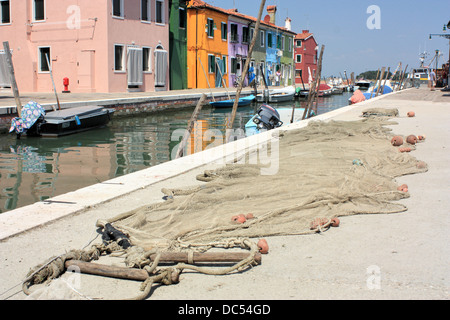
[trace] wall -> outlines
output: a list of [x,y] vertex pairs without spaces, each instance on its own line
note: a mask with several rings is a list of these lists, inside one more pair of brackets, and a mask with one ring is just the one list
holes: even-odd
[[[215,82],[216,78],[215,73],[210,73],[208,69],[208,55],[211,54],[221,58],[228,55],[228,46],[226,40],[222,40],[221,31],[221,22],[228,23],[228,15],[217,11],[206,8],[188,8],[187,20],[188,24],[188,50],[187,54],[188,66],[188,88],[208,88],[208,86],[215,87]],[[214,37],[208,37],[206,29],[208,18],[213,19],[216,26],[214,33]],[[224,75],[224,79],[228,83],[228,75]]]
[[[51,62],[56,89],[59,93],[64,90],[63,78],[68,77],[70,82],[69,87],[70,92],[127,92],[126,72],[122,73],[114,72],[114,44],[119,43],[127,45],[134,43],[139,46],[149,46],[154,50],[160,41],[165,50],[169,50],[168,15],[168,0],[165,0],[165,24],[157,25],[154,21],[155,11],[155,0],[151,0],[152,23],[141,22],[140,15],[140,0],[124,0],[124,19],[112,18],[112,2],[108,0],[101,1],[79,0],[45,0],[45,21],[33,22],[32,15],[32,0],[24,0],[20,1],[11,1],[11,23],[6,25],[0,25],[0,38],[4,41],[9,41],[10,47],[13,51],[13,60],[16,78],[20,92],[53,92],[53,87],[50,72],[39,72],[38,47],[51,47]],[[144,85],[137,90],[144,91],[155,91],[153,73],[144,74]],[[167,73],[167,87],[162,89],[168,90],[169,73]]]
[[[169,90],[169,74],[168,70],[170,69],[169,60],[166,78],[166,87],[155,88],[155,50],[159,44],[165,50],[169,53],[169,9],[168,0],[164,0],[164,24],[155,23],[156,17],[156,13],[155,0],[151,0],[151,22],[141,22],[141,0],[128,0],[124,2],[124,19],[119,18],[112,16],[112,2],[107,0],[108,24],[108,40],[107,44],[108,52],[108,70],[107,74],[109,79],[108,92],[127,92],[127,72],[114,71],[114,45],[119,44],[127,46],[135,45],[139,47],[151,47],[151,59],[152,71],[144,73],[143,85],[136,91],[146,91]],[[166,58],[169,59],[169,54]]]

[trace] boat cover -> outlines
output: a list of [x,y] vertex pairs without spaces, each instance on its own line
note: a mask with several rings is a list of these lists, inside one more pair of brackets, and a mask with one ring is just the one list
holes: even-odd
[[45,111],[43,107],[34,101],[29,101],[26,105],[22,107],[21,117],[16,117],[12,119],[11,124],[10,133],[14,131],[18,134],[22,133],[32,127],[37,120],[42,116],[45,115]]

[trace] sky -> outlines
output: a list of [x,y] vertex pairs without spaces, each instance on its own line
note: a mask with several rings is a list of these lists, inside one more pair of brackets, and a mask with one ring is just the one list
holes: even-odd
[[[408,64],[408,70],[412,67],[420,67],[420,54],[426,51],[425,65],[431,64],[435,66],[436,49],[441,52],[438,61],[439,65],[449,60],[449,39],[433,35],[429,40],[429,34],[450,34],[450,30],[443,32],[443,26],[450,22],[450,0],[444,0],[339,0],[266,0],[265,6],[272,5],[277,5],[276,24],[282,27],[287,16],[292,19],[292,31],[299,33],[306,29],[313,33],[316,40],[319,44],[319,48],[324,44],[323,66],[322,75],[327,77],[332,76],[338,77],[346,71],[348,76],[353,72],[357,75],[365,71],[376,70],[390,67],[391,71],[395,70],[401,61],[403,70]],[[226,9],[236,8],[240,12],[257,18],[261,0],[203,0],[209,4]],[[262,20],[267,14],[267,10],[263,10]]]

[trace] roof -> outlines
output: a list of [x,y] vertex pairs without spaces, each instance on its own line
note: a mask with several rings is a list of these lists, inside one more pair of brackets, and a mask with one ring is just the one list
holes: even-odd
[[309,30],[303,30],[302,33],[300,33],[295,36],[295,40],[305,40],[309,39],[309,38],[314,36],[313,33],[310,33]]
[[[188,6],[188,8],[206,8],[221,12],[222,13],[251,21],[256,23],[257,19],[254,17],[245,14],[239,13],[237,9],[225,9],[213,6],[201,0],[192,0]],[[290,33],[294,35],[297,33],[284,27],[278,26],[269,22],[269,23],[266,22],[262,20],[261,19],[260,24],[263,25],[281,30],[284,32]]]

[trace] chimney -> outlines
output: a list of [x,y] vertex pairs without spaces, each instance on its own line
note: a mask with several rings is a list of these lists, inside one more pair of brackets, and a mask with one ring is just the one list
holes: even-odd
[[291,21],[292,21],[291,19],[287,17],[285,21],[285,28],[290,31],[291,31],[292,27],[291,29]]
[[309,33],[309,30],[302,30],[303,35],[304,34]]
[[267,11],[270,17],[270,23],[275,24],[275,18],[277,9],[276,5],[272,5],[267,7]]

